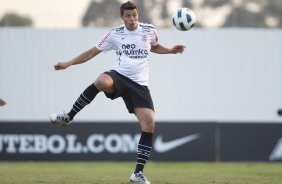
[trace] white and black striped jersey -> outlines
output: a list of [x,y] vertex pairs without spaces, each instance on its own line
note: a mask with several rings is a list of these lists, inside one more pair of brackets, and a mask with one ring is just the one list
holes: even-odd
[[158,36],[156,30],[153,25],[150,24],[138,23],[138,28],[130,32],[123,24],[108,32],[105,36],[96,46],[100,51],[106,52],[111,50],[115,50],[117,54],[117,58],[112,69],[123,75],[129,78],[135,82],[141,85],[148,86],[149,66],[148,62],[151,46],[156,46],[158,43]]

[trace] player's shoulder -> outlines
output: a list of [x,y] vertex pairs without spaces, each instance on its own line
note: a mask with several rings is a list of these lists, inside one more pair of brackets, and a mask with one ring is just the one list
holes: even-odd
[[155,29],[155,26],[152,24],[145,23],[141,22],[139,22],[139,26],[143,28],[146,28]]
[[124,25],[120,25],[116,27],[114,27],[114,28],[110,30],[110,32],[115,34],[115,33],[119,34],[120,33],[124,33],[125,27]]
[[152,24],[145,23],[139,22],[139,25],[143,32],[144,31],[154,31],[155,30],[155,26]]

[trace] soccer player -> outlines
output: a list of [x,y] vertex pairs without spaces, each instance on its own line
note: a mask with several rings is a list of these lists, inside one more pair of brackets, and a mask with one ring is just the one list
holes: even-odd
[[149,157],[152,147],[152,140],[155,126],[154,119],[154,108],[153,103],[148,86],[148,61],[150,51],[159,54],[175,54],[184,52],[185,45],[176,45],[171,48],[167,48],[158,43],[158,36],[156,30],[153,25],[142,23],[138,21],[138,13],[136,5],[129,1],[120,5],[120,16],[124,23],[108,32],[103,39],[92,48],[88,50],[71,60],[66,62],[60,62],[54,65],[55,70],[62,70],[74,65],[83,63],[91,59],[102,52],[106,52],[111,50],[115,50],[117,54],[117,58],[112,69],[99,75],[95,82],[85,89],[74,104],[72,108],[68,113],[58,114],[50,114],[51,123],[65,126],[70,124],[76,114],[92,101],[99,92],[103,91],[107,98],[114,99],[121,97],[124,101],[129,113],[134,113],[139,121],[142,131],[140,140],[138,146],[137,161],[135,170],[129,179],[133,183],[151,184],[144,175],[143,169]]

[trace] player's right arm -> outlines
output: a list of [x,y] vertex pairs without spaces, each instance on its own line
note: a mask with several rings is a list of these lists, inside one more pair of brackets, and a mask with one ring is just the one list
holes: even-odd
[[64,62],[60,62],[55,65],[54,66],[55,70],[60,70],[65,69],[73,65],[80,64],[85,62],[91,59],[100,53],[102,52],[96,47],[94,47],[84,52],[73,59],[69,61]]

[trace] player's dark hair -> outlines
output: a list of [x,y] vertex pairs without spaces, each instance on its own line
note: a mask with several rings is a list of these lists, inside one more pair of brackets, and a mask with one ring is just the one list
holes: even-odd
[[134,5],[136,4],[130,1],[129,1],[125,3],[123,3],[120,7],[120,14],[123,15],[125,10],[132,10],[137,9],[136,5]]

